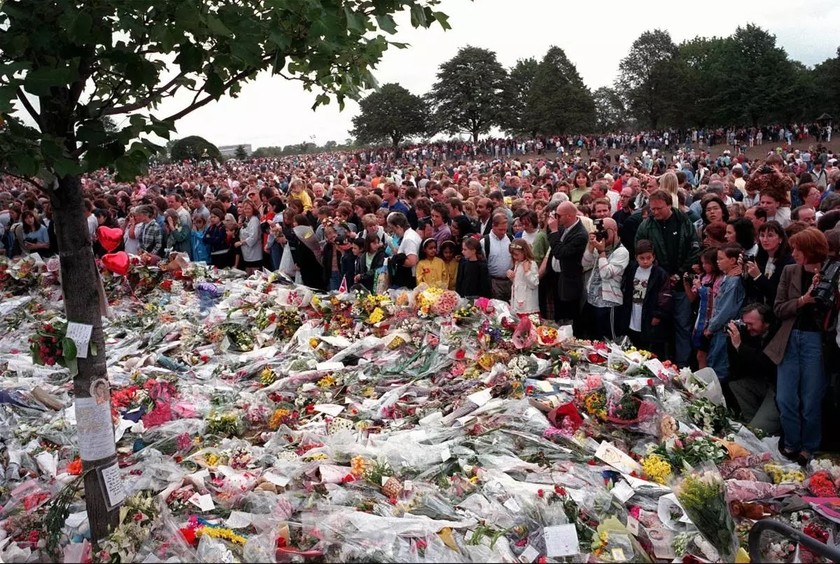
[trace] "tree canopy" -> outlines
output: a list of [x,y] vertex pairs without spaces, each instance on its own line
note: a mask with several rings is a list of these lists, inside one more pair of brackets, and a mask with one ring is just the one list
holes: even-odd
[[595,107],[591,94],[584,84],[575,67],[559,47],[552,46],[538,65],[531,85],[527,94],[523,120],[529,130],[544,134],[572,133],[592,130],[595,123]]
[[411,136],[422,134],[426,131],[429,112],[423,99],[419,96],[413,94],[403,87],[394,83],[389,83],[360,101],[360,113],[353,118],[354,129],[350,132],[360,143],[377,143],[387,138],[396,151],[401,142]]
[[197,136],[189,136],[175,141],[170,151],[170,157],[173,161],[196,160],[210,159],[221,160],[221,155],[219,149],[213,144],[201,137]]
[[502,125],[503,115],[507,108],[506,92],[507,72],[497,59],[496,53],[482,48],[468,46],[459,50],[456,56],[441,65],[437,76],[437,80],[428,96],[434,115],[433,132],[441,131],[453,134],[469,133],[476,142],[480,135],[489,131],[491,127]]

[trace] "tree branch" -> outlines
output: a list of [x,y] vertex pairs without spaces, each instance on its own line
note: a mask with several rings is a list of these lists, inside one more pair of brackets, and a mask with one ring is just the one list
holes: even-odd
[[40,129],[41,127],[41,116],[34,108],[27,98],[21,87],[18,87],[16,91],[18,99],[20,100],[24,107],[37,124]]
[[[199,101],[195,102],[198,96],[198,92],[192,103],[180,111],[167,117],[162,121],[175,121],[197,109],[202,107],[216,98],[209,94]],[[231,85],[252,75],[262,70],[261,67],[254,67],[242,71],[233,76],[223,84],[225,93]],[[272,57],[266,57],[264,61],[270,60]]]
[[38,189],[45,192],[47,191],[44,186],[37,182],[31,178],[13,173],[9,171],[4,169],[0,169],[0,173],[12,177],[22,180],[31,184]]
[[157,98],[163,95],[182,78],[186,76],[186,72],[183,71],[169,82],[160,88],[152,91],[149,95],[132,103],[107,109],[100,115],[104,116],[113,115],[131,112],[146,107]]

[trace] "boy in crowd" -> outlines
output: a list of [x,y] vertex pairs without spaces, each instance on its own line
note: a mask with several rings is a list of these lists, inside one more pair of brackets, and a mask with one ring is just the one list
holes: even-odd
[[627,334],[636,348],[652,351],[658,358],[665,358],[665,346],[669,337],[669,328],[672,315],[672,299],[668,274],[665,270],[656,264],[653,245],[649,240],[641,239],[635,245],[635,261],[627,269],[624,281],[624,303],[626,310],[625,317],[628,328]]

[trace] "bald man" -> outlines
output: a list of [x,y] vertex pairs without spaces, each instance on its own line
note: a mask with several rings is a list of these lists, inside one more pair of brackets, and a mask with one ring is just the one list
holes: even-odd
[[589,319],[588,311],[592,313],[591,317],[594,321],[594,339],[616,341],[619,336],[616,319],[623,302],[622,285],[623,273],[629,262],[629,251],[619,242],[617,222],[611,218],[596,220],[596,230],[590,234],[586,251],[583,256],[582,263],[584,269],[592,269],[586,290],[587,297],[584,314]]
[[582,260],[589,238],[585,228],[579,219],[575,205],[568,201],[560,203],[547,219],[549,245],[551,250],[550,266],[556,274],[555,319],[561,325],[574,325],[580,314],[580,304],[584,289]]

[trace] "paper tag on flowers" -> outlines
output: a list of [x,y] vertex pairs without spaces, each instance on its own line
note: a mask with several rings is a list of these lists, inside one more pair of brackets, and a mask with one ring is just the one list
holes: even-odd
[[641,466],[628,455],[620,450],[611,443],[603,441],[595,452],[595,457],[624,473],[630,473],[635,472],[639,475],[642,471]]
[[544,527],[544,531],[547,556],[551,558],[558,557],[573,556],[578,554],[580,550],[577,532],[574,524],[565,524],[556,526]]

